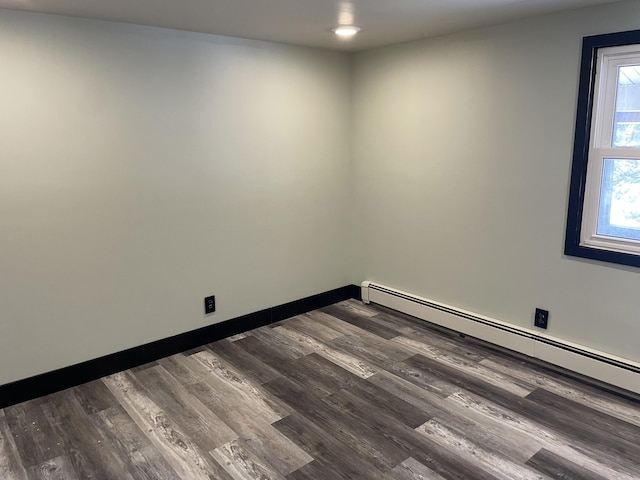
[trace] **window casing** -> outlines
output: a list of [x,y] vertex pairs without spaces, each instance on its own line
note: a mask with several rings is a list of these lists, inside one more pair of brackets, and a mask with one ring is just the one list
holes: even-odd
[[583,44],[571,183],[565,247],[565,254],[627,265],[640,266],[640,31],[585,37]]

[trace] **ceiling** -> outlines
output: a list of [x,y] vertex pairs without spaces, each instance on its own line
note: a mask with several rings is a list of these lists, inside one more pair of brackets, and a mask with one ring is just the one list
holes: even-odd
[[[520,18],[599,4],[612,3],[617,0],[54,0],[0,0],[0,7],[83,17],[209,33],[349,51],[354,51],[487,25],[496,24]],[[338,25],[341,17],[341,23],[353,23],[363,29],[358,36],[350,40],[340,40],[329,29]]]

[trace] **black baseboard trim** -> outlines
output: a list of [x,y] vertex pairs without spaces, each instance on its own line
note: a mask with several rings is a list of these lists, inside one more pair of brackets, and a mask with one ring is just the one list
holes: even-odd
[[174,336],[70,366],[0,386],[0,409],[89,382],[117,372],[133,368],[225,338],[333,304],[348,299],[361,299],[360,287],[351,284],[343,287],[273,307]]

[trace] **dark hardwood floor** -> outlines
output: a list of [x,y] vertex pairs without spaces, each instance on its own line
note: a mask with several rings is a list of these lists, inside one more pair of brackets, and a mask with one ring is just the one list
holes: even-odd
[[640,479],[640,402],[616,395],[454,335],[430,328],[428,324],[389,310],[350,300],[61,392],[0,410],[0,479],[185,479],[290,479],[439,479],[628,479]]

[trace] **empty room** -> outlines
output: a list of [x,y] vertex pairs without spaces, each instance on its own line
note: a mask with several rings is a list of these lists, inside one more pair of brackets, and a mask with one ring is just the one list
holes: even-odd
[[358,479],[640,479],[640,0],[459,0],[184,0],[180,1],[0,0],[0,480],[65,479],[253,480]]

